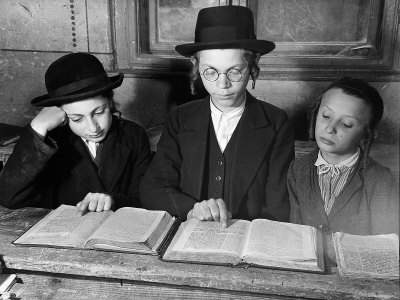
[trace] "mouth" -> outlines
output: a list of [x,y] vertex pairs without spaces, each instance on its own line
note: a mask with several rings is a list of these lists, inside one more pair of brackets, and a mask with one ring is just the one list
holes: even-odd
[[218,97],[223,98],[229,98],[233,97],[234,94],[218,94]]
[[334,145],[334,142],[328,139],[321,137],[320,136],[320,141],[325,144],[328,145]]
[[94,139],[98,138],[102,136],[104,131],[100,131],[99,133],[93,135],[89,135],[90,138]]

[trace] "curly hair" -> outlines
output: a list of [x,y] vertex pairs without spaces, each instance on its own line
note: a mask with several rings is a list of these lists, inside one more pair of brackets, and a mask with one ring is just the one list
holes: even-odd
[[363,169],[365,169],[372,144],[374,140],[374,129],[382,118],[384,106],[383,101],[378,91],[366,82],[360,79],[348,77],[344,77],[330,84],[317,99],[312,108],[310,120],[309,137],[311,140],[315,141],[315,129],[317,116],[321,103],[323,97],[326,92],[334,88],[342,90],[343,93],[357,98],[364,101],[365,104],[369,107],[370,113],[370,119],[361,142],[361,146],[364,152],[362,166]]
[[111,114],[117,114],[119,120],[121,120],[122,113],[116,108],[120,105],[114,101],[114,92],[113,90],[109,90],[99,95],[108,99]]
[[[253,82],[252,85],[252,89],[254,89],[255,85],[255,83],[259,75],[260,69],[258,65],[257,60],[259,58],[260,54],[254,51],[250,50],[244,50],[243,48],[243,56],[246,61],[248,65],[250,76]],[[196,95],[195,86],[195,81],[200,77],[199,66],[199,52],[196,52],[191,56],[192,66],[190,73],[189,72],[190,86],[192,95]]]

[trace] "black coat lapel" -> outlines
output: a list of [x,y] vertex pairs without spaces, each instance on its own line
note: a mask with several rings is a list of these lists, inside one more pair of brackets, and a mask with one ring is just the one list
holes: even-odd
[[245,195],[258,171],[261,166],[272,141],[273,133],[270,122],[265,114],[261,105],[247,92],[246,99],[246,107],[238,126],[238,133],[232,169],[230,193],[233,207],[235,212],[240,204],[244,195]]
[[358,191],[358,190],[362,188],[363,184],[362,180],[358,171],[360,164],[361,159],[359,159],[355,168],[349,176],[345,185],[332,206],[329,216],[331,218],[338,212],[343,209],[346,204],[352,199],[353,199],[352,195]]
[[200,199],[202,188],[205,163],[208,141],[208,133],[210,118],[210,114],[209,97],[205,97],[199,104],[186,119],[186,123],[183,126],[180,137],[181,141],[182,156],[184,160],[183,162],[186,166],[184,171],[188,172],[187,176],[192,179],[190,181],[192,185],[193,195],[198,199]]
[[317,169],[314,165],[318,154],[318,150],[315,150],[311,160],[310,159],[309,163],[304,167],[309,169],[305,173],[305,177],[306,181],[304,185],[306,187],[311,187],[311,192],[310,190],[311,197],[310,201],[312,201],[319,212],[319,215],[324,217],[325,224],[328,223],[328,216],[325,210],[325,205],[324,200],[322,197],[321,190],[319,184]]
[[66,153],[65,167],[80,181],[86,185],[90,191],[97,192],[105,192],[104,187],[97,172],[97,169],[81,138],[72,133],[71,133],[69,137],[69,141],[67,145],[65,145]]
[[114,118],[113,120],[113,124],[104,142],[100,161],[98,173],[104,186],[107,192],[111,192],[120,178],[124,170],[129,158],[131,151],[127,146],[122,145],[119,141],[119,131],[120,129],[118,123],[120,121]]

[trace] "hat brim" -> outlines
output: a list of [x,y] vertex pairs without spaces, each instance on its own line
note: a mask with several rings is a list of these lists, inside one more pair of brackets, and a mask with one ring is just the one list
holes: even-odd
[[275,49],[275,43],[265,40],[247,39],[242,40],[225,41],[217,42],[209,42],[191,43],[179,45],[176,46],[175,49],[178,53],[184,56],[188,57],[192,56],[196,52],[201,50],[220,49],[241,49],[252,50],[259,53],[263,55],[268,53]]
[[48,94],[37,97],[32,100],[31,103],[34,106],[40,107],[57,106],[81,100],[101,94],[109,90],[119,87],[122,83],[124,76],[123,72],[118,74],[119,75],[109,77],[110,83],[106,85],[102,84],[93,87],[88,91],[57,97],[50,97]]

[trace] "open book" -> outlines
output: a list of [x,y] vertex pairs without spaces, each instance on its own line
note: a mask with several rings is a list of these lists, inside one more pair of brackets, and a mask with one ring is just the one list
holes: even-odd
[[240,220],[228,220],[228,228],[223,228],[221,222],[209,222],[190,219],[180,225],[170,244],[161,258],[166,261],[182,261],[212,264],[229,264],[234,265],[243,264],[264,267],[280,268],[294,270],[303,270],[317,272],[324,272],[323,250],[321,232],[310,226],[293,224],[273,221],[265,219],[257,219],[252,221]]
[[365,236],[355,235],[339,232],[335,232],[332,236],[338,268],[339,274],[346,277],[376,278],[395,279],[399,280],[399,238],[397,234],[375,235],[369,235]]
[[[5,292],[9,291],[13,285],[13,284],[17,282],[17,278],[16,274],[0,274],[0,295]],[[1,297],[0,299],[2,299]]]
[[143,209],[127,207],[118,209],[117,211],[89,212],[82,216],[78,215],[78,210],[75,206],[61,205],[60,207],[52,211],[15,241],[14,244],[34,246],[49,246],[71,248],[84,248],[126,252],[150,254],[157,255],[161,244],[168,235],[170,230],[175,222],[175,218],[170,216],[166,211],[151,211]]

